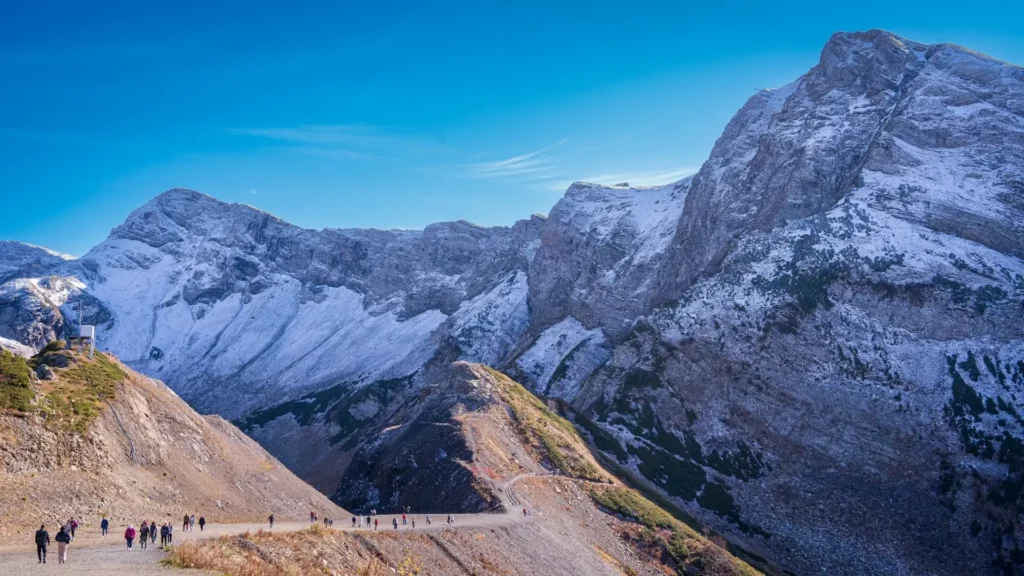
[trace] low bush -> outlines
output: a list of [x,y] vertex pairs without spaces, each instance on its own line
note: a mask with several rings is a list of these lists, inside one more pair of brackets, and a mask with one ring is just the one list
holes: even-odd
[[0,350],[0,410],[12,410],[18,412],[28,412],[35,397],[35,392],[31,389],[32,370],[25,359],[5,350]]

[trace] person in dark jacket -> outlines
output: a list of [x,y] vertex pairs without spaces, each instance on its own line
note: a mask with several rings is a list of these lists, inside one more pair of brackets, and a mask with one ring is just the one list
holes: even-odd
[[168,536],[169,532],[167,523],[165,523],[161,526],[160,531],[161,543],[161,547],[165,547],[168,543]]
[[144,521],[139,531],[139,540],[140,548],[144,550],[147,548],[149,537],[150,527],[147,522]]
[[105,537],[108,533],[109,527],[109,523],[108,519],[104,517],[101,521],[101,534]]
[[39,530],[35,534],[35,542],[37,547],[38,563],[46,563],[47,548],[50,542],[50,538],[48,533],[45,528],[45,525],[41,525]]
[[54,539],[57,543],[58,551],[58,560],[61,565],[66,564],[67,548],[71,540],[70,534],[66,531],[64,527],[62,527]]
[[200,528],[201,533],[203,531],[206,524],[206,520],[204,516],[201,516],[198,521]]
[[271,514],[268,518],[269,522],[269,526],[272,530],[274,523],[274,521],[275,519],[273,514]]

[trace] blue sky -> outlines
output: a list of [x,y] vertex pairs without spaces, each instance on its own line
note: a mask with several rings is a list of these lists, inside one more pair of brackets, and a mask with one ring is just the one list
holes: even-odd
[[42,2],[6,4],[0,26],[0,238],[41,244],[79,256],[104,238],[128,213],[165,189],[187,186],[227,201],[251,204],[307,228],[346,227],[418,228],[434,221],[464,219],[486,225],[509,224],[534,212],[547,212],[572,180],[652,184],[672,181],[698,169],[733,112],[757,89],[789,83],[816,63],[820,49],[833,31],[885,28],[920,42],[956,42],[1004,60],[1024,65],[1024,11],[1019,2],[840,3],[630,2],[258,2]]

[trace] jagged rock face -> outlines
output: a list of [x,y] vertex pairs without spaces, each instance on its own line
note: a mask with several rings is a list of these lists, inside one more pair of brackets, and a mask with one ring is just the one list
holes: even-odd
[[660,298],[671,302],[647,315],[577,395],[573,404],[601,426],[611,455],[712,526],[731,526],[738,540],[798,573],[956,574],[1012,572],[1024,557],[1019,514],[1024,476],[1024,422],[1020,417],[1024,395],[1024,281],[1021,172],[1024,167],[1023,71],[953,46],[922,46],[879,32],[836,36],[824,50],[821,63],[793,86],[756,95],[738,114],[691,185]]
[[[892,176],[899,175],[904,188],[887,191],[890,207],[903,211],[905,217],[928,219],[928,226],[940,231],[971,230],[973,241],[1012,248],[1022,234],[1019,184],[1024,164],[1021,133],[1021,70],[950,45],[925,46],[879,31],[835,35],[824,48],[819,64],[793,85],[754,95],[731,122],[694,180],[674,243],[673,262],[664,269],[667,278],[661,301],[671,299],[703,273],[713,271],[728,252],[734,239],[749,230],[769,230],[782,223],[826,211],[855,187],[893,184]],[[966,219],[956,225],[957,215]]]
[[61,338],[64,333],[65,320],[57,305],[44,296],[51,286],[57,288],[56,293],[66,294],[71,287],[68,281],[54,277],[41,279],[37,281],[25,280],[16,280],[0,285],[0,342],[6,341],[27,346],[33,353],[48,342]]
[[[439,224],[420,232],[298,229],[252,208],[227,205],[190,191],[169,191],[138,211],[86,257],[43,271],[80,280],[103,344],[134,366],[165,379],[193,404],[240,420],[261,443],[320,489],[352,503],[389,502],[397,493],[382,479],[399,477],[423,490],[441,490],[404,463],[427,461],[459,485],[458,445],[433,449],[457,437],[430,435],[466,391],[436,387],[429,371],[461,358],[502,368],[537,392],[566,401],[598,447],[647,485],[662,492],[700,520],[797,574],[946,574],[1011,572],[1024,558],[1019,512],[1024,483],[1024,71],[952,45],[919,45],[880,31],[833,36],[815,67],[788,87],[756,93],[735,116],[693,179],[654,189],[574,184],[546,219],[536,217],[507,228],[481,228],[463,222]],[[10,280],[1,293],[28,295],[0,311],[21,326],[45,326],[50,321],[19,310],[64,305],[68,294],[38,281]],[[47,336],[24,331],[0,334],[37,345]],[[417,423],[385,433],[381,426]]]
[[538,332],[568,317],[576,318],[589,328],[602,328],[612,336],[627,332],[636,317],[649,309],[652,293],[651,284],[672,242],[690,184],[689,178],[671,185],[644,189],[600,186],[582,183],[573,184],[552,210],[542,230],[540,246],[530,268],[530,298],[533,326]]

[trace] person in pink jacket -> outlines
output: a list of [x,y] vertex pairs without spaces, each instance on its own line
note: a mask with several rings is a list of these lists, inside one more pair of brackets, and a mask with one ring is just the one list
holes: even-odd
[[132,549],[134,539],[136,536],[136,531],[133,525],[129,524],[127,528],[124,535],[127,545],[127,549]]

